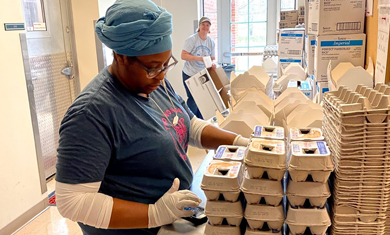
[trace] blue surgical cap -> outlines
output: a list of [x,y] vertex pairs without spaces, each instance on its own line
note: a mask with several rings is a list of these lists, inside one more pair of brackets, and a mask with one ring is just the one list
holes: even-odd
[[106,15],[98,20],[95,27],[95,31],[102,42],[108,47],[118,54],[129,56],[136,56],[156,54],[172,49],[172,42],[171,38],[172,30],[172,15],[163,8],[158,6],[149,0],[117,0],[112,6],[107,9]]

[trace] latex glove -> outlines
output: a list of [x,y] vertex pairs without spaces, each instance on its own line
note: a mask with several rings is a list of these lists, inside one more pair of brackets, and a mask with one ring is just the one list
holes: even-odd
[[241,136],[242,135],[237,135],[233,142],[233,145],[238,146],[248,146],[249,143],[249,139]]
[[148,227],[151,228],[173,223],[173,222],[182,217],[188,217],[192,216],[194,212],[190,210],[184,210],[185,207],[197,207],[201,201],[194,193],[188,190],[182,190],[178,191],[180,184],[180,180],[177,178],[175,178],[171,188],[154,204],[149,204],[148,215]]

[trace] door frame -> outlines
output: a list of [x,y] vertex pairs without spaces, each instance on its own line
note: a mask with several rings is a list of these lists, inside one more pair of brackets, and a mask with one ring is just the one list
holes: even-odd
[[[21,46],[24,69],[30,109],[31,118],[33,130],[36,153],[36,158],[37,160],[40,185],[42,194],[47,192],[47,183],[45,173],[44,163],[41,145],[41,139],[39,133],[39,129],[37,116],[35,103],[34,90],[31,73],[31,67],[30,67],[26,33],[20,33],[19,35]],[[80,83],[78,66],[75,42],[74,25],[71,0],[58,0],[60,5],[62,27],[65,52],[71,52],[70,62],[66,55],[66,58],[72,67],[74,76],[69,83],[73,82],[73,86],[74,90],[70,89],[70,92],[73,99],[80,93]],[[49,37],[51,25],[46,23],[47,31],[34,33],[36,32],[28,33],[30,34],[29,38],[34,38],[38,36],[45,37]],[[63,22],[65,18],[69,22]],[[44,7],[45,11],[49,10],[45,7]]]

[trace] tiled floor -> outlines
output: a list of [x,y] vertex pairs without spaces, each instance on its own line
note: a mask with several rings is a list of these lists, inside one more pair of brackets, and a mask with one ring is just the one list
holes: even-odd
[[[18,231],[12,235],[83,235],[79,227],[76,222],[71,221],[62,217],[55,206],[50,206],[44,211],[34,219]],[[188,155],[190,159],[194,173],[195,173],[198,168],[201,164],[203,160],[206,155],[206,151],[197,148],[189,147],[188,151]],[[52,180],[47,183],[48,193],[49,194],[54,191],[55,187],[54,180]]]

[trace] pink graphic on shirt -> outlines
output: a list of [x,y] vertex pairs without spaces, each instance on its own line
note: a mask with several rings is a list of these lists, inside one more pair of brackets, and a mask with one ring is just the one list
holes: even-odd
[[[188,130],[184,122],[184,118],[179,117],[178,124],[174,126],[172,126],[173,119],[176,115],[176,114],[183,113],[183,111],[179,108],[175,109],[171,108],[171,109],[165,111],[165,116],[171,119],[167,122],[166,118],[162,118],[162,120],[167,131],[168,130],[172,130],[172,127],[175,131],[175,136],[172,131],[169,131],[170,134],[180,157],[186,162],[187,158],[185,150],[187,148],[188,144],[187,140],[188,138]],[[178,147],[177,142],[179,142],[179,146]]]

